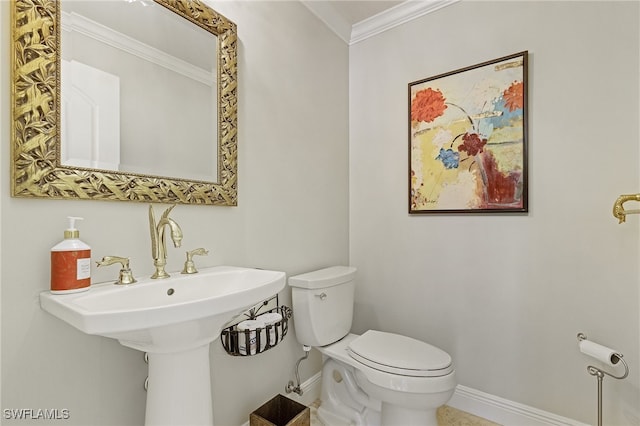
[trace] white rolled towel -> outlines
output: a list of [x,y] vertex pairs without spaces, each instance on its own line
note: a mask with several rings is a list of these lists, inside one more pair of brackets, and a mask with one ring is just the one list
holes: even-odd
[[[256,329],[265,327],[265,323],[261,320],[255,319],[257,320],[246,320],[241,322],[237,325],[238,335],[238,349],[240,354],[245,355],[254,355],[257,351],[257,344]],[[247,352],[246,330],[249,330],[249,347]],[[264,348],[264,343],[261,342],[261,349]]]

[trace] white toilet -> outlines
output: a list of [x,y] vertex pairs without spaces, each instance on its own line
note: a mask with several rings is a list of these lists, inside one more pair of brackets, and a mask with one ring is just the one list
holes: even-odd
[[437,426],[436,409],[450,400],[456,386],[455,373],[450,356],[445,352],[424,342],[400,335],[370,330],[360,336],[349,333],[352,323],[356,269],[352,267],[336,266],[291,277],[287,280],[292,289],[292,298],[294,321],[297,340],[304,345],[314,347],[323,354],[324,362],[322,374],[321,404],[317,411],[320,419],[326,426],[353,425],[372,426],[381,425],[414,426]]

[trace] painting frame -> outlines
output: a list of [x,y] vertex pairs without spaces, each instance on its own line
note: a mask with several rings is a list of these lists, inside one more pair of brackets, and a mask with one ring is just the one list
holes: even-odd
[[482,213],[528,213],[528,50],[520,52],[412,82],[408,84],[408,101],[409,183],[408,206],[409,214]]

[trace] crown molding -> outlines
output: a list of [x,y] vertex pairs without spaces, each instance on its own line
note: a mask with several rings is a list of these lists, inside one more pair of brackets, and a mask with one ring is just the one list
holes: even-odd
[[64,33],[76,32],[85,36],[155,64],[163,67],[214,88],[216,77],[215,73],[210,72],[130,37],[74,12],[69,13],[62,12],[61,26]]
[[410,21],[460,1],[461,0],[408,0],[389,9],[355,24],[353,26],[349,43],[351,45]]
[[461,0],[407,0],[389,9],[357,23],[352,26],[332,7],[331,2],[314,0],[299,0],[305,6],[345,42],[351,45],[410,21],[419,17],[460,1]]

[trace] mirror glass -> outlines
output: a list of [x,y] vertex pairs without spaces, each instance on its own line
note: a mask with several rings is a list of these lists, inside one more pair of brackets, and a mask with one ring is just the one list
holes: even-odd
[[216,99],[216,36],[166,8],[151,1],[94,1],[63,0],[61,6],[61,165],[76,166],[152,175],[160,175],[213,182],[217,182]]
[[14,0],[12,4],[13,49],[12,78],[13,125],[12,130],[12,195],[18,197],[42,197],[196,204],[237,205],[237,32],[235,24],[198,0],[62,0]]

